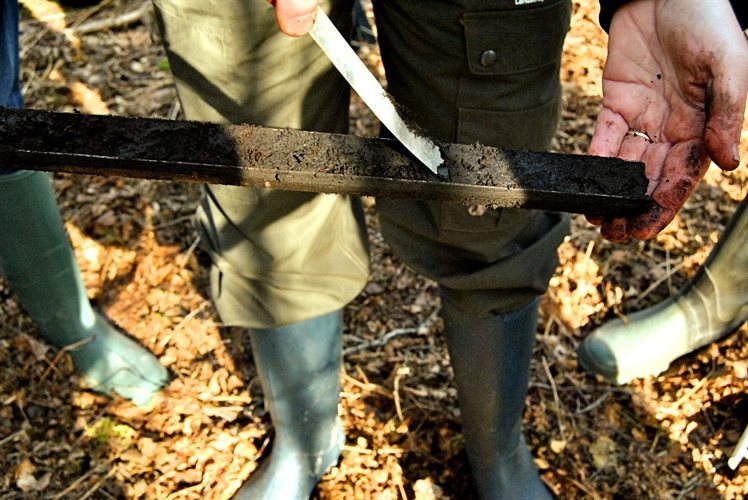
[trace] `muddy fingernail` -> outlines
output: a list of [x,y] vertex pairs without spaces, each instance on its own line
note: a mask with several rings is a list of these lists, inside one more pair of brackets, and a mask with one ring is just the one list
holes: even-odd
[[297,17],[292,20],[290,24],[294,25],[294,32],[297,34],[305,34],[310,30],[314,23],[314,12],[312,12],[307,14]]
[[733,149],[733,159],[736,163],[740,163],[741,159],[738,144],[734,144]]

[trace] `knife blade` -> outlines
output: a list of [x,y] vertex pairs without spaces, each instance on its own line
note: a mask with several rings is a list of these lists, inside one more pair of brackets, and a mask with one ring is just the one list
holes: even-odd
[[315,22],[309,33],[333,64],[387,129],[417,158],[435,174],[443,175],[442,167],[444,162],[440,149],[433,140],[419,133],[402,118],[390,96],[383,88],[377,79],[368,69],[322,9],[318,7]]

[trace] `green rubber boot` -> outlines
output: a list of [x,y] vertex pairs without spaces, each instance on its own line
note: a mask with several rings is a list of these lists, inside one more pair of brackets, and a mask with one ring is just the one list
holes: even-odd
[[250,330],[250,338],[255,362],[264,394],[265,404],[270,414],[275,433],[270,454],[237,493],[234,498],[250,500],[274,500],[307,499],[325,472],[337,463],[344,440],[341,424],[338,415],[342,342],[341,335],[342,311],[336,312],[278,328]]
[[0,271],[35,323],[42,337],[57,348],[71,346],[70,353],[77,371],[94,390],[109,395],[114,391],[138,405],[146,404],[168,380],[168,372],[149,351],[111,325],[107,319],[94,311],[87,297],[78,266],[71,248],[62,222],[48,175],[40,172],[21,171],[0,177]]
[[550,499],[550,493],[541,481],[522,434],[522,419],[529,380],[529,372],[537,323],[537,300],[512,313],[480,318],[472,317],[447,298],[443,298],[442,316],[451,363],[454,371],[466,448],[474,483],[481,499],[527,500]]
[[748,213],[744,199],[726,228],[720,240],[691,281],[675,295],[657,305],[630,315],[627,322],[614,320],[597,329],[582,342],[577,351],[580,364],[586,372],[602,375],[613,383],[624,384],[635,378],[655,375],[667,369],[672,361],[731,333],[748,318]]

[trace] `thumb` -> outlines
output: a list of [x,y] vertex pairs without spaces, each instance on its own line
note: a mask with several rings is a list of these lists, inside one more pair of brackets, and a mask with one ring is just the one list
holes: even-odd
[[318,1],[316,0],[269,0],[271,4],[275,6],[276,18],[281,31],[290,36],[301,36],[306,34],[310,30],[314,23]]
[[728,93],[729,89],[717,88],[716,83],[708,97],[709,106],[707,110],[707,120],[704,138],[706,149],[711,159],[721,168],[725,170],[732,170],[740,165],[740,156],[738,147],[744,117],[746,92],[742,91],[742,98]]
[[732,170],[740,164],[739,144],[748,91],[748,51],[744,42],[740,50],[725,54],[719,67],[707,89],[706,112],[706,126],[704,134],[704,140],[707,152],[714,163],[724,170]]

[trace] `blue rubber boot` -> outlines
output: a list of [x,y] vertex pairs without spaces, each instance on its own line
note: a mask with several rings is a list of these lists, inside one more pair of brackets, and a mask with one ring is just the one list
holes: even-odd
[[336,312],[278,328],[250,330],[250,338],[255,362],[264,394],[265,405],[270,414],[275,433],[270,454],[237,493],[235,499],[258,500],[274,500],[307,499],[325,472],[337,463],[344,440],[341,423],[338,418],[342,340],[341,333],[342,311]]
[[0,177],[0,271],[11,289],[34,321],[42,337],[57,348],[68,348],[77,371],[93,390],[109,395],[115,392],[139,405],[147,404],[168,379],[168,372],[152,353],[112,325],[106,318],[94,311],[87,297],[78,266],[62,222],[48,175],[41,172],[20,171]]
[[454,371],[466,448],[474,483],[481,499],[527,500],[550,499],[550,493],[541,481],[522,434],[522,419],[529,380],[529,372],[538,317],[536,300],[515,312],[481,318],[472,316],[443,296],[442,316],[452,366]]
[[720,240],[691,281],[675,295],[656,305],[630,315],[626,322],[616,319],[595,330],[582,342],[577,350],[580,365],[587,372],[601,375],[614,383],[623,384],[635,378],[658,374],[667,369],[672,361],[730,334],[748,319],[748,198],[741,204],[726,227]]

